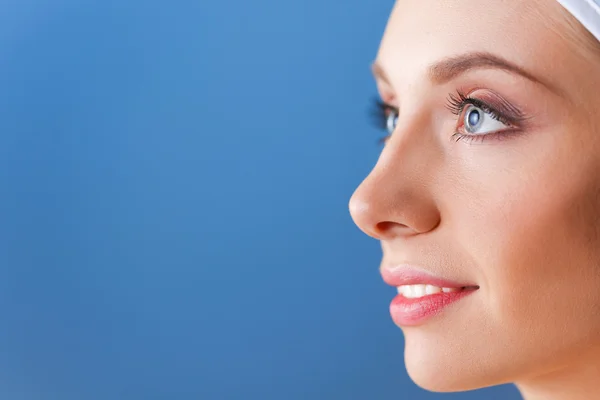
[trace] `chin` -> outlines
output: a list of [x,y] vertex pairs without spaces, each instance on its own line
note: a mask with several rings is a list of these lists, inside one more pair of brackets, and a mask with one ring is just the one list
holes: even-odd
[[409,376],[414,383],[421,388],[428,391],[433,392],[445,393],[466,391],[481,388],[479,385],[474,385],[470,382],[466,382],[461,376],[455,376],[447,371],[440,371],[436,368],[431,368],[423,365],[413,366],[409,366],[407,363],[407,371]]
[[460,352],[453,354],[451,346],[445,346],[439,342],[429,346],[425,342],[420,344],[407,342],[404,358],[408,375],[415,384],[425,390],[433,392],[458,392],[474,390],[499,384],[504,382],[494,379],[493,374],[486,373],[486,362],[480,362],[472,356],[468,356]]
[[450,371],[449,368],[442,368],[438,365],[416,361],[410,363],[407,359],[406,364],[407,371],[410,378],[416,385],[425,390],[433,392],[457,392],[471,390],[479,388],[479,386],[470,384],[464,380],[464,377],[456,376],[457,371]]

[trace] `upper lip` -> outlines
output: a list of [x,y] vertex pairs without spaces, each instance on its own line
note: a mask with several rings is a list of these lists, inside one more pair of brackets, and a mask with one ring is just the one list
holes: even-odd
[[432,285],[442,288],[478,288],[478,286],[471,282],[460,282],[443,278],[432,274],[419,267],[409,264],[397,264],[393,265],[382,266],[381,273],[384,281],[389,285],[397,287],[405,285],[424,284]]

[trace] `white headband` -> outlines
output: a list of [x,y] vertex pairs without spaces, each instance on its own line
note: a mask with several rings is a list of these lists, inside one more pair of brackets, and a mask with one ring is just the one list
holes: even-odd
[[582,25],[588,30],[600,41],[600,0],[559,0],[557,1],[575,17],[579,20]]

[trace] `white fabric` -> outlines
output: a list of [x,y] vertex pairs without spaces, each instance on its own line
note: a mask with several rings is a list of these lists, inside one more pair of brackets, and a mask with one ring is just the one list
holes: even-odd
[[558,0],[559,3],[580,21],[582,25],[586,28],[600,41],[600,0]]

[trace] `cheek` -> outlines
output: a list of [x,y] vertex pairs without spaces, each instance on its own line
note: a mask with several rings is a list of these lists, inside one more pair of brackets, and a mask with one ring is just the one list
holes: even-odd
[[[537,160],[522,163],[519,169],[487,171],[484,179],[464,180],[463,193],[478,194],[470,200],[463,198],[467,206],[452,210],[456,216],[457,238],[471,259],[481,286],[480,296],[487,324],[503,354],[497,353],[495,357],[507,357],[520,361],[524,371],[543,364],[562,361],[577,349],[599,341],[600,325],[600,260],[598,232],[600,180],[594,172],[598,170],[597,162],[583,161],[577,163],[557,160]],[[514,368],[519,368],[519,362],[514,362]],[[546,359],[550,353],[554,359]]]

